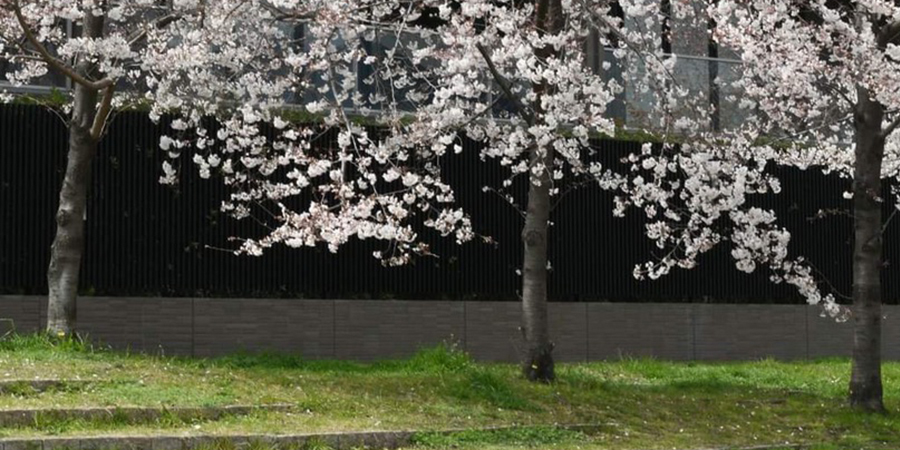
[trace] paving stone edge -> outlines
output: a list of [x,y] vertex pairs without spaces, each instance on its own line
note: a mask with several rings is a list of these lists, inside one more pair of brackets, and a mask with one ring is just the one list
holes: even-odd
[[[394,449],[412,444],[416,430],[396,430],[394,431],[365,431],[298,434],[193,435],[123,436],[58,437],[22,438],[0,438],[0,450],[186,450],[209,445],[224,441],[229,442],[235,449],[246,448],[256,443],[303,448],[305,444],[313,442],[325,444],[336,450],[343,450],[361,447],[377,449]],[[806,449],[808,445],[792,444],[775,444],[747,447],[723,447],[699,449],[700,450],[741,450]],[[596,430],[600,426],[589,424],[557,425],[559,428],[576,431],[587,431]],[[451,434],[472,429],[428,430],[429,433]],[[521,427],[500,427],[478,428],[483,431],[516,429]]]

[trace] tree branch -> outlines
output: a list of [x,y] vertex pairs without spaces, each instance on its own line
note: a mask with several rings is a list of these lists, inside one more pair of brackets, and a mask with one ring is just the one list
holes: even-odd
[[534,116],[519,100],[512,92],[512,90],[508,80],[501,74],[500,74],[490,56],[484,46],[479,43],[477,47],[487,64],[492,76],[499,85],[504,94],[516,107],[519,113],[529,126],[534,126]]
[[842,100],[844,100],[851,109],[856,108],[856,103],[850,98],[848,94],[843,91],[839,88],[823,81],[824,80],[819,80],[815,82],[824,89],[829,91],[840,96]]
[[494,106],[496,106],[499,102],[499,98],[497,98],[486,107],[482,110],[474,115],[467,121],[457,128],[464,129],[472,123],[478,119],[492,110]]
[[107,122],[111,110],[111,106],[115,85],[111,85],[105,88],[100,107],[96,115],[95,116],[91,131],[91,135],[93,139],[98,140],[100,137]]
[[899,124],[900,126],[900,115],[898,115],[892,122],[879,133],[881,138],[883,139],[885,138],[896,129]]
[[39,42],[22,14],[21,8],[18,0],[12,0],[13,11],[20,26],[28,41],[40,55],[46,64],[68,77],[73,81],[83,86],[88,89],[96,91],[107,88],[113,84],[113,80],[106,78],[96,81],[92,81],[79,74],[71,67],[62,61],[55,57]]
[[895,38],[900,37],[900,21],[892,22],[884,27],[879,34],[878,39],[878,43],[880,48],[885,48],[888,43],[892,42]]
[[[182,18],[180,15],[170,14],[165,16],[161,17],[155,21],[154,26],[158,29],[162,29],[166,27],[170,24]],[[133,45],[140,40],[144,38],[147,34],[146,28],[134,33],[127,38],[129,45]]]

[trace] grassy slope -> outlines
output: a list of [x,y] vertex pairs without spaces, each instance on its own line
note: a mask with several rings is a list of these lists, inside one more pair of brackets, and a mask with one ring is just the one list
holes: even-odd
[[[329,361],[308,361],[284,355],[235,356],[204,361],[135,355],[95,350],[71,341],[54,343],[48,338],[31,336],[0,341],[0,379],[52,378],[90,380],[85,384],[39,394],[22,388],[15,394],[0,394],[0,408],[150,405],[179,406],[284,403],[298,405],[296,414],[259,413],[211,422],[187,423],[174,419],[144,424],[42,421],[25,428],[0,428],[0,437],[56,434],[165,433],[290,433],[340,430],[465,428],[513,424],[534,426],[515,433],[468,433],[450,437],[422,434],[419,441],[425,447],[501,448],[530,446],[572,448],[651,449],[809,442],[835,445],[821,448],[900,448],[900,420],[897,415],[871,416],[859,414],[843,405],[850,365],[846,360],[786,363],[763,361],[748,363],[672,363],[649,360],[627,360],[599,363],[559,365],[557,383],[537,386],[520,380],[515,366],[474,364],[464,354],[442,348],[427,350],[408,360],[363,364]],[[900,409],[900,364],[884,365],[887,407],[894,410]],[[590,423],[599,425],[598,431],[585,435],[545,427],[557,423]]]

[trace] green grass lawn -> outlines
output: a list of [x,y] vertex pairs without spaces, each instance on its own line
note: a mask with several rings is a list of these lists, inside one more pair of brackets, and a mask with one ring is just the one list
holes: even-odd
[[[127,354],[96,349],[73,341],[58,342],[42,336],[19,336],[0,341],[0,380],[47,378],[83,381],[40,393],[23,387],[0,395],[0,409],[102,406],[202,406],[287,403],[297,406],[292,413],[261,412],[200,423],[165,417],[148,423],[130,423],[114,418],[96,422],[39,420],[27,427],[0,428],[0,437],[55,435],[186,433],[303,433],[347,430],[438,429],[520,425],[521,429],[491,432],[466,432],[448,436],[425,432],[416,436],[419,448],[529,448],[680,449],[808,442],[815,449],[900,449],[900,415],[864,415],[844,405],[850,368],[848,359],[785,363],[767,360],[743,363],[674,363],[644,359],[558,365],[558,382],[546,385],[523,382],[514,365],[474,363],[463,353],[444,347],[423,350],[411,359],[364,364],[334,361],[309,361],[287,355],[241,355],[212,359],[191,359]],[[900,363],[884,365],[885,399],[889,410],[900,410]],[[553,424],[596,424],[589,432],[562,431]]]

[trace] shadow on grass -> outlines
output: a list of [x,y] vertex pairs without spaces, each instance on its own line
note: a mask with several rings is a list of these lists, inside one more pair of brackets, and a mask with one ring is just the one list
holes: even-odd
[[450,383],[446,390],[447,394],[455,399],[470,402],[483,403],[498,408],[528,412],[537,412],[542,409],[515,390],[508,380],[486,370],[472,369],[461,378]]
[[201,365],[208,364],[213,366],[249,369],[296,369],[311,372],[364,374],[403,373],[442,374],[464,371],[474,367],[471,358],[452,344],[441,344],[434,347],[421,349],[408,359],[386,360],[368,363],[334,360],[310,360],[297,356],[280,353],[264,352],[255,353],[241,352],[232,355],[203,360],[199,360]]

